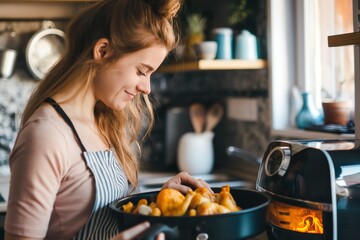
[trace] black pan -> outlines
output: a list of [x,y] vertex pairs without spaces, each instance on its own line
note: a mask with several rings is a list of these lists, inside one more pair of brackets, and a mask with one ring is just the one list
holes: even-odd
[[[167,239],[219,239],[223,240],[232,239],[246,239],[260,234],[265,231],[267,223],[267,211],[270,201],[270,197],[263,193],[254,190],[242,189],[231,189],[231,193],[237,203],[242,209],[241,211],[225,214],[192,217],[188,216],[174,217],[166,217],[162,216],[158,217],[153,216],[149,216],[127,213],[121,210],[121,206],[131,201],[135,204],[142,198],[148,199],[148,201],[155,201],[159,191],[136,194],[117,200],[111,203],[110,207],[117,216],[120,229],[126,229],[144,221],[149,221],[151,225],[150,229],[142,237],[142,239],[153,239],[159,232],[164,232]],[[220,192],[222,188],[213,188],[214,192]]]

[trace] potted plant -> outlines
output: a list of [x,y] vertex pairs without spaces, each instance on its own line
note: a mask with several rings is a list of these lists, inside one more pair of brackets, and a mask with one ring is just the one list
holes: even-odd
[[247,20],[253,13],[252,9],[249,6],[248,0],[231,0],[229,5],[230,13],[228,19],[229,24],[233,26],[237,26],[239,28],[243,28],[244,24]]
[[345,80],[338,82],[338,90],[336,94],[332,95],[324,89],[322,89],[323,93],[326,97],[322,100],[322,104],[324,115],[324,124],[332,124],[347,125],[349,122],[353,117],[353,102],[350,100],[342,97],[342,90],[344,83],[345,85],[346,80]]
[[228,9],[229,13],[228,14],[227,21],[229,25],[234,31],[235,51],[234,58],[246,59],[251,60],[264,57],[265,49],[267,45],[265,40],[266,26],[261,22],[266,22],[266,1],[256,0],[229,0]]
[[203,41],[204,41],[205,37],[205,36],[204,32],[206,27],[207,19],[205,18],[200,14],[196,13],[193,13],[186,16],[187,27],[186,32],[186,58],[189,59],[194,59],[195,56],[193,48],[194,45]]

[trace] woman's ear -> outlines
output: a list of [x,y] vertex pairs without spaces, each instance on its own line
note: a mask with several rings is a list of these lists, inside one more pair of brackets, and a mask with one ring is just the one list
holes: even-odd
[[100,38],[95,44],[93,48],[93,56],[95,60],[98,60],[109,56],[110,54],[110,46],[109,41],[105,38]]

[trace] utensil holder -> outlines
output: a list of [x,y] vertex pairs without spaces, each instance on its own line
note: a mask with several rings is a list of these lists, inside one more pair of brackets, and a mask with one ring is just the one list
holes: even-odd
[[192,132],[186,133],[181,137],[179,141],[178,152],[178,157],[177,161],[179,170],[188,172],[191,175],[203,174],[207,174],[211,172],[213,168],[214,162],[214,158],[213,141],[214,133],[210,131],[207,131],[200,134],[194,133]]

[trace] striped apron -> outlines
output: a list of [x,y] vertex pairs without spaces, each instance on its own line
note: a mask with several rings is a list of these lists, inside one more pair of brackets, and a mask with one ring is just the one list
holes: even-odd
[[112,150],[92,152],[87,152],[81,141],[74,126],[69,118],[59,105],[52,98],[47,98],[45,101],[51,104],[62,117],[72,130],[81,149],[84,158],[95,179],[95,190],[96,188],[95,200],[91,215],[88,221],[80,231],[76,235],[73,239],[79,239],[83,240],[88,239],[95,239],[97,240],[110,239],[116,235],[119,231],[117,224],[116,217],[110,210],[109,203],[117,199],[128,195],[129,191],[129,186],[125,175]]

